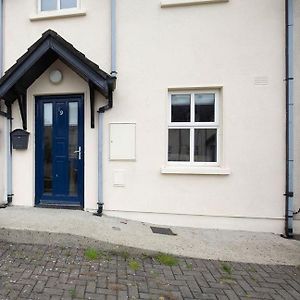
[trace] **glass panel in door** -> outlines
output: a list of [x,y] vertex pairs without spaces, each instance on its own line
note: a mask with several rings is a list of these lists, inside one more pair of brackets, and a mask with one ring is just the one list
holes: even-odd
[[78,160],[81,160],[81,147],[79,147],[78,138],[78,102],[69,102],[69,196],[78,196]]
[[43,129],[44,143],[44,176],[43,181],[44,189],[44,193],[48,193],[51,194],[52,192],[53,183],[52,172],[52,143],[53,121],[53,104],[51,103],[44,103],[43,111],[44,111]]

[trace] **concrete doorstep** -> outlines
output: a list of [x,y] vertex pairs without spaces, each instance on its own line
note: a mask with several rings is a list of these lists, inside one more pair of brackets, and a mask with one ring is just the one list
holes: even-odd
[[150,227],[155,225],[134,221],[104,216],[96,217],[91,213],[82,211],[16,207],[8,207],[0,210],[0,240],[21,243],[69,246],[81,248],[94,247],[108,251],[112,250],[129,251],[133,253],[145,253],[162,252],[187,257],[216,260],[263,264],[300,265],[300,242],[295,240],[288,240],[274,234],[239,231],[220,230],[173,227],[169,228],[177,235],[165,235],[153,233]]

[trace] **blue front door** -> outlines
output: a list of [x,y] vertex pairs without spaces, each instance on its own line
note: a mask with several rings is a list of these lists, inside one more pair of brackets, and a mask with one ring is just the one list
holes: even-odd
[[36,97],[36,138],[35,142],[36,164],[35,170],[36,176],[36,205],[74,206],[83,208],[84,187],[84,122],[83,95],[69,95],[67,96],[46,96]]

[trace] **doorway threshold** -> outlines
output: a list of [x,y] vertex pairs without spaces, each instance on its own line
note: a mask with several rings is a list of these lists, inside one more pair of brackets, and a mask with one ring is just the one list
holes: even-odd
[[55,204],[41,203],[35,206],[36,207],[41,208],[45,208],[62,209],[79,210],[83,210],[83,209],[80,205],[74,204]]

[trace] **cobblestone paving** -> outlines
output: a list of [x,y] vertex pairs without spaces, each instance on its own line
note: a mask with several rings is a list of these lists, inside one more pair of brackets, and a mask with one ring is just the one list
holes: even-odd
[[300,299],[300,269],[290,266],[274,266],[213,261],[187,258],[177,258],[178,264],[174,266],[161,265],[156,258],[142,256],[138,258],[130,258],[128,253],[111,254],[99,253],[95,260],[88,260],[83,249],[55,247],[36,245],[12,244],[0,241],[0,299],[105,299],[109,300],[118,299],[156,299],[160,300],[193,299]]

